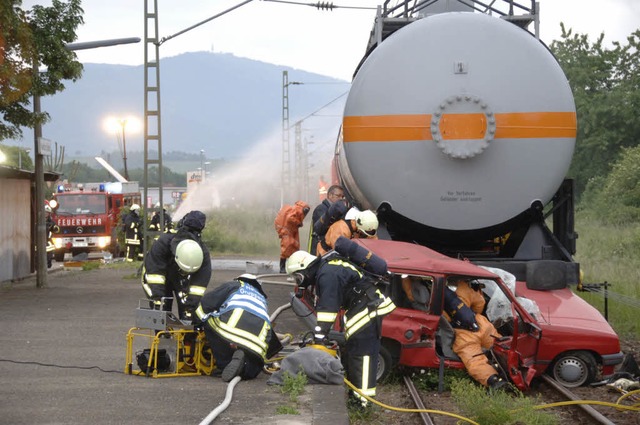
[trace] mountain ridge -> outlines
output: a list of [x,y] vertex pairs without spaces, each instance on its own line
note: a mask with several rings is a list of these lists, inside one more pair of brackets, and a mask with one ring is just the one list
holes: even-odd
[[[309,120],[326,104],[335,118],[328,126],[327,118],[308,124],[316,130],[320,127],[333,127],[328,134],[336,134],[349,82],[287,67],[235,56],[229,53],[191,52],[162,59],[160,64],[161,134],[163,152],[178,151],[189,153],[200,153],[203,149],[207,158],[239,158],[266,137],[281,138],[285,101],[282,71],[288,71],[289,84],[287,100],[290,127],[298,120]],[[43,126],[43,136],[65,148],[65,158],[90,157],[117,150],[119,141],[115,132],[110,133],[102,127],[107,116],[137,116],[143,123],[144,105],[144,66],[85,63],[82,78],[75,82],[67,82],[65,91],[42,99],[42,109],[50,114],[52,120]],[[133,135],[125,128],[126,151],[144,151],[142,132]],[[28,145],[29,132],[25,130],[25,138],[19,143]]]

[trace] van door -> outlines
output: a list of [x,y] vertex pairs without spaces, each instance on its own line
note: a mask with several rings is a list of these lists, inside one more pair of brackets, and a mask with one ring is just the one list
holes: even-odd
[[531,382],[536,373],[535,363],[538,347],[542,332],[532,316],[520,305],[504,284],[500,281],[498,286],[505,295],[504,299],[508,300],[509,305],[502,306],[511,312],[509,319],[494,320],[494,325],[502,337],[497,339],[492,351],[504,375],[508,376],[515,386],[522,391],[528,390]]

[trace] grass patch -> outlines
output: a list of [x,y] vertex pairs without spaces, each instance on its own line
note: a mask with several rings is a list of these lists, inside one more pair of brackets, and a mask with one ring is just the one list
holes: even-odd
[[280,249],[279,240],[274,228],[274,221],[277,211],[271,211],[267,210],[259,211],[236,208],[223,208],[223,209],[207,211],[207,222],[202,237],[212,254],[268,255],[274,257],[279,255]]
[[97,261],[86,261],[82,263],[82,270],[85,271],[95,270],[101,267],[101,263]]
[[297,403],[298,399],[298,396],[304,393],[306,385],[308,381],[307,377],[305,373],[300,370],[295,376],[290,374],[289,372],[284,372],[283,377],[283,383],[280,389],[281,393],[288,394],[291,401]]
[[539,411],[535,409],[536,404],[541,404],[541,400],[522,395],[514,396],[502,391],[488,391],[484,388],[467,379],[454,379],[451,388],[452,396],[458,406],[466,417],[478,423],[485,425],[559,425],[559,419],[551,413]]
[[[576,228],[579,235],[575,258],[584,274],[584,283],[608,283],[610,292],[608,314],[608,319],[612,326],[621,337],[640,340],[640,324],[637,319],[638,307],[640,300],[640,258],[637,254],[640,250],[640,223],[629,224],[622,226],[603,223],[587,213],[577,215]],[[597,308],[604,314],[604,298],[602,293],[593,293],[576,291],[578,295]]]
[[288,372],[284,372],[283,377],[283,383],[280,387],[280,393],[288,395],[290,404],[277,407],[276,412],[277,414],[298,415],[300,414],[298,408],[298,397],[304,393],[306,385],[308,381],[306,374],[302,371],[300,371],[295,375],[293,375]]
[[298,415],[300,414],[298,410],[294,407],[288,406],[278,406],[276,409],[276,414],[281,415]]

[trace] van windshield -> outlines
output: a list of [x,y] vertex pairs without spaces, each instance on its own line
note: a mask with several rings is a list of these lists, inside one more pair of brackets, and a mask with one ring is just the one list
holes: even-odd
[[83,214],[104,214],[106,211],[106,197],[102,194],[71,194],[69,195],[57,196],[56,199],[59,204],[56,213],[60,215]]

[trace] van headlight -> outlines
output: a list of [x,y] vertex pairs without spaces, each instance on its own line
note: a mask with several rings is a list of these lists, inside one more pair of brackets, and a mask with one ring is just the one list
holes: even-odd
[[101,248],[104,248],[110,245],[111,241],[111,237],[109,236],[104,236],[102,237],[98,237],[97,245]]

